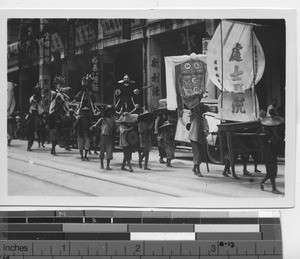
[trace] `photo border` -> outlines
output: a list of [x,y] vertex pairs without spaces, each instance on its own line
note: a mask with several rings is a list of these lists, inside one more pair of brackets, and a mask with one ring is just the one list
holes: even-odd
[[[6,107],[7,99],[6,89],[7,67],[7,18],[14,18],[111,18],[162,18],[177,19],[181,18],[202,19],[275,19],[285,19],[286,25],[286,111],[291,111],[286,113],[286,141],[285,164],[285,197],[263,198],[259,199],[255,198],[223,198],[219,197],[208,199],[207,197],[201,198],[201,193],[198,197],[184,198],[161,198],[145,197],[141,198],[125,197],[99,197],[93,198],[79,197],[74,200],[74,197],[60,197],[58,201],[57,197],[7,196],[7,154],[6,139],[1,138],[0,161],[0,169],[2,173],[0,177],[0,205],[5,206],[65,206],[69,207],[78,206],[96,206],[106,208],[178,208],[182,209],[245,208],[280,208],[293,207],[295,200],[296,151],[296,88],[297,84],[296,77],[297,73],[296,68],[297,49],[296,16],[296,9],[256,9],[202,9],[186,10],[182,9],[176,10],[171,9],[159,10],[150,9],[146,10],[90,10],[30,10],[30,12],[23,10],[0,10],[0,31],[4,34],[0,39],[0,60],[3,60],[0,66],[0,85],[5,87],[0,87],[0,106]],[[6,116],[0,115],[0,121],[6,126]],[[1,136],[6,136],[6,127],[1,127]]]

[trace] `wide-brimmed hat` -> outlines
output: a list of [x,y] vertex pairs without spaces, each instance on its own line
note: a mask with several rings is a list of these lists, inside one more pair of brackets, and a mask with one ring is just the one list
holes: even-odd
[[116,120],[116,123],[125,123],[132,124],[136,122],[138,118],[138,114],[131,114],[128,112],[124,112],[124,114],[123,112],[118,120]]
[[147,122],[154,121],[156,117],[157,116],[153,113],[148,111],[145,111],[145,112],[141,114],[138,116],[138,120],[141,121]]
[[268,117],[262,120],[261,123],[262,125],[267,126],[277,126],[283,124],[285,122],[284,118],[283,118],[279,116],[275,116],[271,117]]
[[155,113],[163,111],[167,111],[167,99],[161,99],[158,101],[159,107],[157,109],[153,111]]
[[163,125],[159,127],[159,130],[166,129],[167,128],[177,126],[175,124],[168,122],[170,121],[165,121]]

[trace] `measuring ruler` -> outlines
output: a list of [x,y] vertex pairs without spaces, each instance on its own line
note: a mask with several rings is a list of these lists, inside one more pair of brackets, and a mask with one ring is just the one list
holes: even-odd
[[282,243],[280,217],[279,212],[215,212],[207,211],[203,212],[161,211],[87,211],[28,211],[0,212],[0,259],[7,259],[94,259],[98,258],[109,259],[181,259],[186,258],[201,259],[282,259]]

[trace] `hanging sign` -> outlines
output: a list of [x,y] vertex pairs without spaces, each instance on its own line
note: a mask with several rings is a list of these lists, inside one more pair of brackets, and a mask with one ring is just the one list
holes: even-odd
[[242,92],[254,86],[254,78],[256,85],[263,75],[265,65],[265,59],[263,50],[256,36],[252,30],[252,25],[248,24],[244,24],[227,21],[221,21],[208,47],[207,59],[208,73],[210,78],[215,85],[221,90],[231,91],[236,93],[238,92]]
[[44,34],[43,43],[43,58],[44,64],[50,64],[51,62],[51,34],[47,32]]
[[185,104],[189,109],[193,108],[199,104],[205,92],[206,80],[206,63],[200,60],[190,60],[181,64],[180,64],[175,67],[176,82],[177,104],[179,113],[183,110]]

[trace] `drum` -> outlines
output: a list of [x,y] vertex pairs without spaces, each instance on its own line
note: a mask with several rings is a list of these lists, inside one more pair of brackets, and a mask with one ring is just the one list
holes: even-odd
[[135,130],[131,130],[129,131],[128,131],[126,135],[126,139],[129,145],[133,147],[137,147],[139,144],[139,136],[137,131]]

